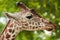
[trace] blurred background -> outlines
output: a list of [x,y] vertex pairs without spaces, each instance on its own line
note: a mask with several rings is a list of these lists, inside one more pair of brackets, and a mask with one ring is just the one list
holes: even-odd
[[16,7],[16,2],[22,2],[28,7],[32,9],[34,9],[42,16],[52,22],[57,26],[56,30],[52,31],[49,32],[45,30],[31,31],[23,31],[19,33],[15,40],[60,40],[60,0],[0,0],[0,35],[7,23],[7,19],[4,15],[4,12],[14,13],[15,12],[19,12],[20,10],[20,9]]

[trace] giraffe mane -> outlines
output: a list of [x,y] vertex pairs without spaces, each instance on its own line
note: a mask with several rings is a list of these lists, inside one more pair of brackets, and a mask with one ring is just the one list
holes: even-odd
[[5,30],[8,26],[8,23],[9,25],[11,21],[10,19],[7,23],[7,24],[4,29],[0,35],[0,38],[1,36]]

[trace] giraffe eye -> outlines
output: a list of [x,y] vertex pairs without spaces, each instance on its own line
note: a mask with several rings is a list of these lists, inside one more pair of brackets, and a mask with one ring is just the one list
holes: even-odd
[[26,16],[26,18],[31,19],[32,17],[32,15],[28,16]]

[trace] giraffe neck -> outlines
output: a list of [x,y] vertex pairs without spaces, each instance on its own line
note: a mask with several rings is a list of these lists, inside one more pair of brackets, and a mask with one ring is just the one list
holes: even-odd
[[10,20],[7,24],[7,25],[2,33],[0,37],[0,40],[14,40],[16,36],[21,30],[21,26],[18,26],[18,23],[16,21]]

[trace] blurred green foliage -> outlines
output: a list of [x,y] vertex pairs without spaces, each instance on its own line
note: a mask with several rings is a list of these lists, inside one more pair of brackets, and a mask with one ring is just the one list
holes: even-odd
[[[33,30],[32,32],[29,31],[24,31],[20,32],[16,38],[16,40],[60,40],[60,0],[0,0],[0,17],[3,17],[4,12],[13,12],[11,13],[20,11],[19,8],[16,7],[16,2],[24,2],[22,3],[26,4],[26,6],[32,9],[34,9],[42,16],[48,19],[52,22],[56,24],[57,27],[56,30],[51,33],[51,36],[49,36],[43,33],[45,32],[41,30],[37,31],[37,34],[35,34]],[[4,24],[0,23],[0,32],[2,32],[2,29],[5,27]],[[43,34],[43,37],[39,37],[40,34]],[[45,37],[45,39],[42,38]],[[55,36],[54,34],[55,32]]]

